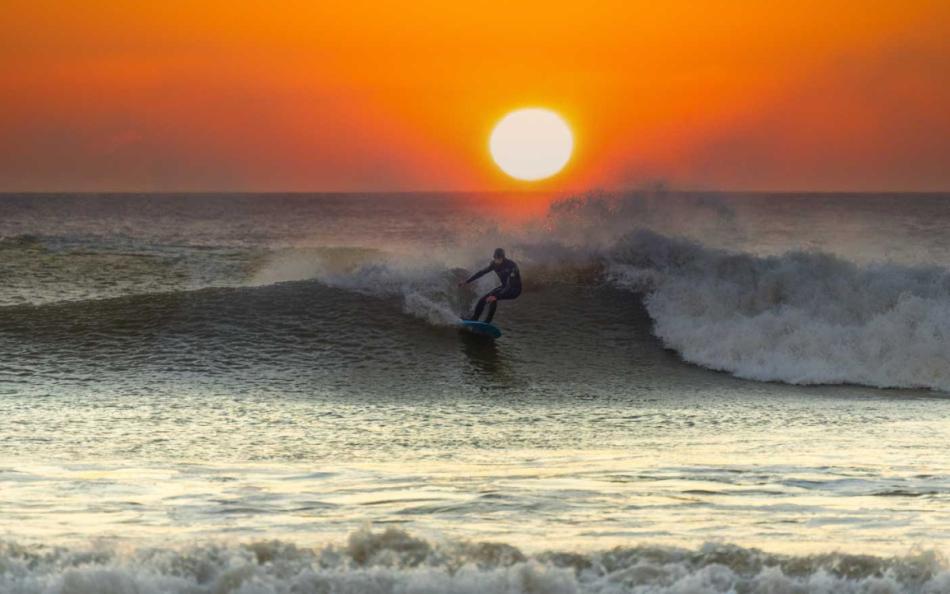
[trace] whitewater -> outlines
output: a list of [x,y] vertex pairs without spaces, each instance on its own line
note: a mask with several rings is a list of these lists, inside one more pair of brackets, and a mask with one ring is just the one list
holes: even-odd
[[636,592],[641,594],[684,593],[707,594],[734,592],[757,594],[812,592],[854,594],[872,592],[911,592],[919,594],[939,594],[950,590],[950,571],[930,553],[885,560],[846,554],[816,555],[800,559],[724,545],[708,545],[696,551],[664,547],[633,547],[585,554],[554,552],[528,556],[512,546],[488,543],[450,542],[432,543],[391,528],[384,531],[359,530],[340,545],[310,550],[274,540],[236,547],[189,548],[179,551],[140,550],[124,553],[107,550],[75,551],[53,550],[38,552],[0,548],[0,558],[5,564],[0,580],[5,592],[21,594],[68,592],[77,594],[174,593],[315,594],[333,592],[358,592],[368,594],[486,593],[560,594]]

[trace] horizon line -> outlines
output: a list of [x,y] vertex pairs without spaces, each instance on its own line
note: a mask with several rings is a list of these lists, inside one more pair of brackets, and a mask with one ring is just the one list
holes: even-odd
[[680,194],[684,193],[779,194],[862,194],[870,195],[889,194],[950,194],[950,188],[937,190],[869,190],[825,189],[794,190],[786,189],[714,189],[658,187],[643,187],[610,189],[593,187],[585,190],[545,190],[535,189],[479,190],[460,189],[450,190],[307,190],[107,190],[0,190],[0,196],[19,195],[50,195],[59,194],[82,195],[130,195],[134,194],[155,195],[354,195],[461,194],[572,194],[582,195],[586,194],[649,193],[663,193]]

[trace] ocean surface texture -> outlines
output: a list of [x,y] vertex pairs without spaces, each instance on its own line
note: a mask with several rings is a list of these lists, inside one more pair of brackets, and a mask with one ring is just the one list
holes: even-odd
[[[731,194],[654,192],[566,196],[450,194],[346,195],[0,195],[0,594],[527,593],[950,593],[950,195]],[[521,268],[525,288],[519,300],[501,302],[495,321],[505,335],[495,342],[457,330],[456,319],[497,282],[493,274],[460,291],[455,282],[487,264],[494,247],[504,247]]]

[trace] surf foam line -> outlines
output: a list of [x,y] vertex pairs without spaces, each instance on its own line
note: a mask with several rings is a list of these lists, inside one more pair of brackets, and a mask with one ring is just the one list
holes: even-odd
[[694,550],[653,546],[623,547],[591,553],[544,553],[529,555],[510,545],[495,543],[431,542],[392,527],[381,533],[365,529],[352,534],[344,545],[312,549],[300,548],[288,542],[273,541],[231,546],[211,544],[184,549],[156,548],[122,551],[102,546],[87,549],[0,544],[0,591],[21,594],[230,594],[319,594],[351,591],[367,594],[498,593],[577,594],[586,593],[691,594],[803,592],[936,594],[950,591],[950,574],[945,561],[936,552],[917,552],[908,556],[891,558],[835,553],[806,556],[776,555],[732,545],[708,544]]
[[780,256],[760,257],[708,248],[692,241],[668,237],[649,231],[638,231],[621,238],[608,253],[608,278],[617,285],[645,294],[645,305],[655,324],[655,335],[689,362],[750,379],[803,384],[851,383],[886,388],[927,388],[950,392],[950,271],[942,267],[883,264],[860,266],[824,253],[790,252]]

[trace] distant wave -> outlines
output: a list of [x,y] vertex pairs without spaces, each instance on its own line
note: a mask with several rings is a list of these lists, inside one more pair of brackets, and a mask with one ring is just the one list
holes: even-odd
[[16,234],[18,235],[0,236],[0,250],[7,249],[21,249],[25,248],[32,249],[44,249],[42,238],[32,234]]
[[646,293],[646,308],[655,321],[655,334],[690,362],[751,379],[779,381],[798,384],[851,383],[882,387],[923,387],[950,392],[950,271],[941,267],[885,264],[860,266],[824,253],[793,252],[773,257],[758,257],[708,248],[697,243],[641,230],[625,237],[611,250],[609,275],[618,285]]
[[145,548],[126,553],[103,546],[88,549],[0,544],[0,591],[21,594],[106,594],[162,592],[172,594],[358,593],[365,594],[484,594],[517,592],[527,594],[635,593],[642,594],[711,594],[726,593],[765,594],[802,592],[939,594],[950,591],[950,571],[938,554],[927,552],[893,558],[837,553],[804,556],[776,555],[732,545],[709,544],[694,550],[654,546],[620,547],[607,551],[585,553],[549,552],[532,555],[506,544],[450,541],[436,544],[392,528],[380,533],[364,529],[351,535],[346,545],[307,550],[286,542],[271,541],[235,546],[211,544],[183,549]]

